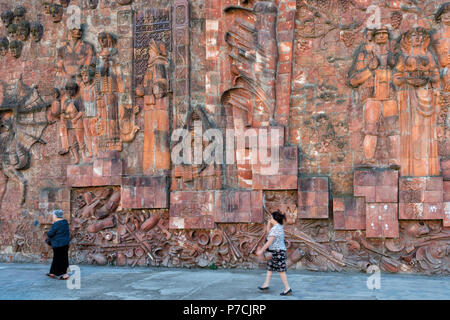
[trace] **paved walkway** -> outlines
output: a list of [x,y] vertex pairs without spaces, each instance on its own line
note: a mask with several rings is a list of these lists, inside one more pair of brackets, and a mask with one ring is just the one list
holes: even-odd
[[381,274],[381,288],[377,290],[368,290],[366,283],[369,274],[359,273],[320,273],[305,271],[288,271],[288,278],[294,294],[288,297],[278,296],[283,287],[278,274],[273,276],[270,293],[260,293],[257,286],[263,283],[265,270],[230,270],[147,268],[102,267],[81,265],[81,289],[67,289],[66,281],[58,281],[45,276],[49,269],[49,265],[37,264],[0,264],[0,300],[21,299],[31,300],[38,299],[46,300],[59,299],[69,300],[76,299],[104,299],[195,300],[244,300],[287,299],[291,300],[302,299],[362,299],[415,299],[438,300],[450,299],[450,277],[394,274]]

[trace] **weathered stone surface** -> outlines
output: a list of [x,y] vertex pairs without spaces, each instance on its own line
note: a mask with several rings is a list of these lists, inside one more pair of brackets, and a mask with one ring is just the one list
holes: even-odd
[[[449,91],[448,61],[450,5],[444,1],[394,1],[388,5],[373,1],[304,1],[284,0],[262,1],[197,0],[71,1],[81,12],[81,27],[68,13],[67,1],[22,1],[23,9],[10,1],[0,0],[3,12],[0,27],[0,146],[1,156],[0,195],[0,254],[32,256],[45,262],[52,254],[42,237],[51,224],[49,212],[60,207],[70,222],[73,236],[72,259],[78,263],[191,267],[259,267],[255,251],[264,243],[264,223],[276,209],[286,215],[285,231],[289,257],[293,268],[340,271],[365,268],[376,259],[383,271],[404,272],[449,273],[448,237],[450,192]],[[267,149],[279,145],[280,158],[273,170],[252,153],[255,141],[248,137],[240,146],[237,139],[251,135],[254,131],[257,143],[267,140]],[[216,135],[227,145],[212,149]],[[180,152],[180,134],[188,142]],[[260,154],[273,155],[263,147]],[[192,162],[200,153],[199,162]]]

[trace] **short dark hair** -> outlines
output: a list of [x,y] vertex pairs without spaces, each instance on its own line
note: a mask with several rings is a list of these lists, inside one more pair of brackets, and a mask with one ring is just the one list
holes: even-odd
[[282,225],[283,224],[283,220],[287,219],[286,218],[285,215],[279,212],[279,211],[275,211],[271,213],[272,216],[274,220],[278,222],[278,223]]

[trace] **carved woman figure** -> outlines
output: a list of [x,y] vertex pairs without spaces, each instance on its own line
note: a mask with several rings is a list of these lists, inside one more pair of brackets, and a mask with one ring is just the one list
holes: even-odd
[[401,154],[401,176],[426,176],[439,175],[439,167],[436,132],[436,121],[438,113],[438,107],[437,103],[440,85],[439,71],[434,58],[429,50],[430,40],[430,35],[425,29],[418,27],[403,34],[400,42],[401,52],[395,68],[393,80],[398,89],[399,118]]
[[117,49],[115,47],[115,39],[108,33],[103,32],[99,34],[98,39],[101,49],[97,56],[96,69],[96,84],[97,104],[99,120],[97,127],[98,134],[100,135],[99,139],[100,147],[104,149],[121,151],[121,146],[118,109],[119,98],[124,92],[122,73]]
[[85,112],[83,121],[87,151],[88,151],[88,158],[92,157],[93,153],[92,147],[97,155],[97,151],[96,135],[95,126],[97,122],[97,108],[95,92],[95,85],[94,81],[95,71],[95,66],[83,66],[81,70],[80,77],[80,92],[84,107]]

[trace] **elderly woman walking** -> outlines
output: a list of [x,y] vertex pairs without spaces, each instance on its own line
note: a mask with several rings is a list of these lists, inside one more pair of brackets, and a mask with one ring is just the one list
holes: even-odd
[[67,271],[69,266],[68,253],[70,238],[69,224],[63,217],[63,210],[55,210],[52,212],[53,218],[53,224],[47,234],[46,243],[52,246],[53,252],[53,259],[50,271],[47,275],[52,278],[57,278],[61,280],[68,280],[69,278]]
[[266,279],[263,285],[258,288],[262,291],[266,291],[268,290],[273,271],[279,272],[285,289],[280,295],[284,296],[292,294],[292,290],[289,285],[286,274],[286,247],[284,237],[284,229],[282,225],[285,217],[282,213],[276,211],[272,213],[271,219],[268,222],[266,232],[268,233],[267,237],[267,241],[263,247],[257,251],[257,256],[263,256],[265,250],[269,251],[272,257],[267,264],[267,270]]

